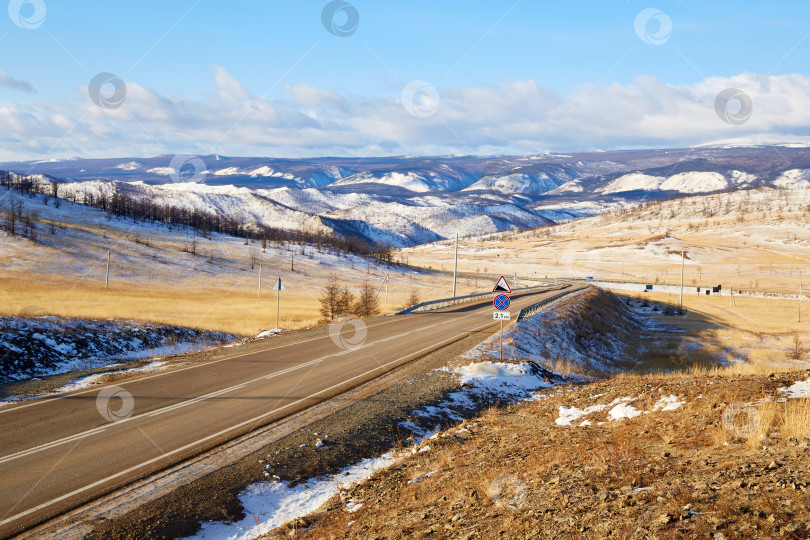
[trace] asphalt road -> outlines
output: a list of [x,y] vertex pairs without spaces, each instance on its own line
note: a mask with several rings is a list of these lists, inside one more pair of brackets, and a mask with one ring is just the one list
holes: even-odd
[[[269,342],[264,349],[241,354],[238,348],[218,359],[127,379],[121,382],[0,408],[0,537],[8,537],[121,486],[183,460],[369,380],[401,364],[478,330],[495,331],[500,323],[492,321],[492,302],[463,304],[439,311],[374,319],[358,331],[352,322],[344,325],[334,339],[329,333],[283,344]],[[512,296],[513,318],[520,309],[560,290]]]

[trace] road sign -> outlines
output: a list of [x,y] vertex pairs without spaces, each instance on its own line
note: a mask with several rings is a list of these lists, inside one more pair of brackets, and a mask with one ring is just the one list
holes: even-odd
[[497,293],[503,292],[504,293],[513,293],[507,282],[504,276],[501,276],[494,288],[492,292]]
[[276,290],[278,291],[285,290],[285,286],[283,284],[281,278],[277,278],[277,279],[272,288],[272,290]]
[[499,295],[494,298],[494,307],[498,310],[503,311],[509,308],[511,302],[508,296],[504,295]]
[[493,313],[493,320],[498,320],[502,321],[507,320],[511,320],[511,312],[507,311],[496,311],[494,312]]

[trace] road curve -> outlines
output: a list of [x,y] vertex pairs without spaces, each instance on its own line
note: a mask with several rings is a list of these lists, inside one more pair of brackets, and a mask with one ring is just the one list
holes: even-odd
[[[362,341],[350,322],[335,340],[327,334],[282,344],[269,343],[265,349],[241,354],[238,349],[214,360],[130,379],[114,384],[0,408],[0,479],[0,537],[11,536],[110,491],[270,423],[369,380],[408,361],[453,342],[474,331],[495,332],[496,324],[492,319],[492,302],[484,301],[431,312],[376,319],[368,323],[366,336]],[[560,291],[556,290],[512,296],[512,313]]]

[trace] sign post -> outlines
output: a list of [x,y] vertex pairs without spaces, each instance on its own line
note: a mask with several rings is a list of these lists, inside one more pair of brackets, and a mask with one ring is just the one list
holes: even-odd
[[279,314],[280,308],[279,310],[280,300],[280,291],[286,289],[282,282],[281,278],[277,278],[277,279],[272,288],[272,290],[277,290],[277,309],[276,326],[276,330],[280,330],[279,325]]
[[499,293],[494,299],[493,303],[496,311],[493,314],[493,320],[499,320],[501,324],[500,333],[500,351],[499,356],[501,363],[503,359],[503,320],[511,320],[511,313],[507,311],[511,303],[511,301],[507,294],[511,294],[512,291],[504,276],[501,276],[493,289],[493,293]]

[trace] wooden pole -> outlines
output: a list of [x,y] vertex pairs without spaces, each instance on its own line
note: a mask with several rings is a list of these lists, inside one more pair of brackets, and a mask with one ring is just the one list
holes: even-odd
[[684,271],[685,257],[685,253],[682,249],[682,256],[681,279],[680,299],[679,304],[679,311],[682,312],[683,310],[683,301],[684,279]]
[[263,264],[260,260],[260,267],[258,281],[258,289],[257,298],[260,298],[261,293],[262,279],[262,270]]
[[106,268],[105,285],[105,289],[107,289],[109,285],[109,275],[110,265],[111,253],[108,249],[107,260]]
[[458,265],[458,243],[459,235],[457,231],[455,241],[455,259],[453,277],[453,290],[452,297],[455,298],[456,296],[457,271]]

